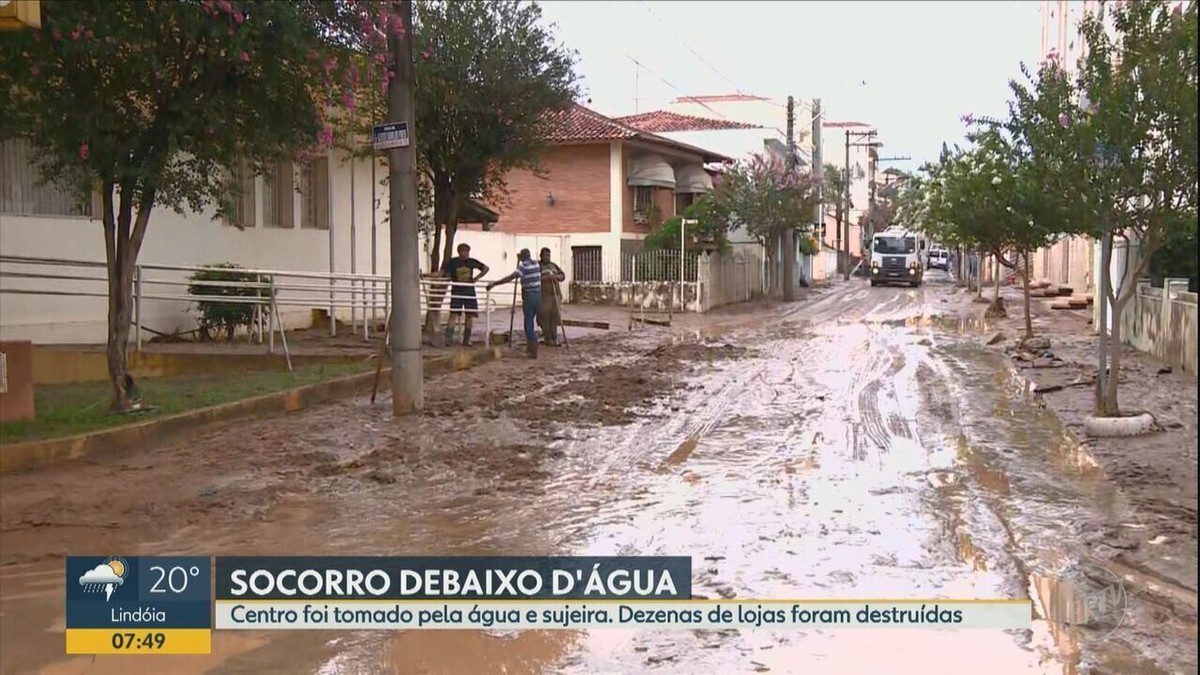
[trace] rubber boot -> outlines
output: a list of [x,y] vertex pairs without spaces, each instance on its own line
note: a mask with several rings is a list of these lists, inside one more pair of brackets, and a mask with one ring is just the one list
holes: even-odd
[[532,359],[536,359],[538,355],[538,343],[534,341],[527,344],[527,356]]
[[462,343],[463,346],[470,346],[471,342],[471,336],[472,332],[471,328],[464,328],[463,338]]
[[443,346],[450,346],[453,344],[454,326],[447,326],[444,330]]

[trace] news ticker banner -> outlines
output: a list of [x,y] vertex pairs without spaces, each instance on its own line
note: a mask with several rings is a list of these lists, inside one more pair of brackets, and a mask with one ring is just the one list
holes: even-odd
[[201,557],[69,557],[67,558],[66,646],[71,654],[155,653],[164,654],[210,654],[213,630],[604,629],[677,629],[720,628],[753,629],[824,628],[1029,629],[1033,610],[1029,600],[712,600],[692,598],[690,557],[220,557],[213,559]]

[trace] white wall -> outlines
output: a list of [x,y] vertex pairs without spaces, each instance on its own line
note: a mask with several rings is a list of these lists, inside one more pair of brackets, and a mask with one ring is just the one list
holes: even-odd
[[[155,208],[138,261],[143,263],[193,265],[233,262],[249,268],[321,272],[329,272],[330,230],[299,229],[299,194],[295,197],[296,229],[263,228],[262,178],[256,179],[256,227],[240,231],[211,219],[211,214],[179,215],[167,209]],[[46,343],[103,343],[106,333],[106,298],[0,294],[0,338],[25,339]],[[101,223],[84,218],[27,216],[0,213],[0,251],[2,255],[104,261],[104,239]],[[332,231],[334,235],[335,272],[351,271],[351,164],[337,160],[331,168]],[[372,186],[370,161],[356,161],[354,166],[354,222],[357,272],[371,272],[371,240]],[[186,301],[147,300],[143,304],[144,325],[159,331],[189,330],[195,326]],[[104,294],[107,290],[104,281],[50,281],[5,277],[0,279],[2,289],[84,290]],[[375,192],[381,202],[376,210],[376,270],[385,276],[389,269],[386,189],[376,184]],[[311,315],[308,306],[282,309],[285,322],[290,326],[307,326]],[[59,269],[41,268],[37,271],[71,275],[104,276],[104,269]],[[185,273],[147,272],[155,278],[185,278]],[[2,269],[27,271],[32,268],[5,264]],[[376,173],[376,180],[383,179],[387,170],[382,164]],[[349,317],[350,309],[340,310],[338,316]],[[158,293],[183,291],[160,288]]]
[[[489,271],[484,280],[496,280],[509,274],[516,269],[518,251],[527,247],[536,258],[542,247],[551,249],[551,260],[557,263],[570,279],[571,271],[571,260],[570,249],[572,237],[557,235],[530,235],[499,232],[467,231],[458,231],[455,238],[455,245],[466,242],[471,248],[471,256],[489,267]],[[496,298],[498,304],[506,304],[511,302],[506,293],[499,293]],[[569,284],[563,284],[562,292],[569,295]],[[574,245],[590,245],[576,241]],[[422,246],[427,250],[428,240]]]

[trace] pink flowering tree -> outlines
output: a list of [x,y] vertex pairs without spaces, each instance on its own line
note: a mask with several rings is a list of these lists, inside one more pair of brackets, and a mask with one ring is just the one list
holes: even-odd
[[[772,289],[778,289],[780,281],[776,256],[778,245],[789,228],[806,233],[811,224],[815,200],[815,183],[809,172],[797,170],[789,171],[784,161],[778,157],[756,154],[751,159],[740,162],[726,171],[714,195],[719,213],[729,214],[729,230],[741,225],[765,246],[772,274],[769,284]],[[811,240],[802,236],[805,247],[811,247]]]
[[332,142],[328,102],[341,88],[332,85],[344,72],[344,46],[330,41],[335,2],[254,2],[233,0],[84,2],[42,0],[42,28],[6,35],[0,42],[0,138],[23,137],[37,150],[42,178],[74,190],[85,204],[95,196],[99,207],[91,215],[102,224],[109,282],[107,356],[114,410],[129,409],[132,404],[126,357],[133,305],[132,286],[135,265],[155,208],[223,212],[240,187],[231,169],[243,162],[254,169]]

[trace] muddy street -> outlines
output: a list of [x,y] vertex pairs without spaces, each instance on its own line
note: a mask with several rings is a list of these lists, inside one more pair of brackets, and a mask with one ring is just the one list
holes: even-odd
[[1138,532],[1118,530],[1130,506],[1096,462],[1043,406],[1002,356],[982,345],[985,327],[961,314],[971,303],[942,276],[918,289],[839,285],[793,305],[768,307],[695,324],[695,330],[621,331],[545,353],[536,370],[517,356],[430,381],[426,415],[394,425],[387,401],[372,407],[364,397],[281,418],[229,425],[176,444],[0,477],[0,642],[24,646],[1,651],[0,672],[119,673],[129,668],[122,660],[63,657],[62,556],[70,554],[317,555],[691,555],[694,593],[711,599],[1030,598],[1043,610],[1030,631],[717,631],[216,633],[211,657],[155,657],[154,672],[466,673],[615,672],[870,672],[908,663],[926,672],[1069,673],[1097,667],[1109,672],[1195,672],[1195,619],[1129,592],[1128,608],[1116,630],[1066,627],[1051,617],[1066,593],[1057,580],[1073,564],[1099,565]]

